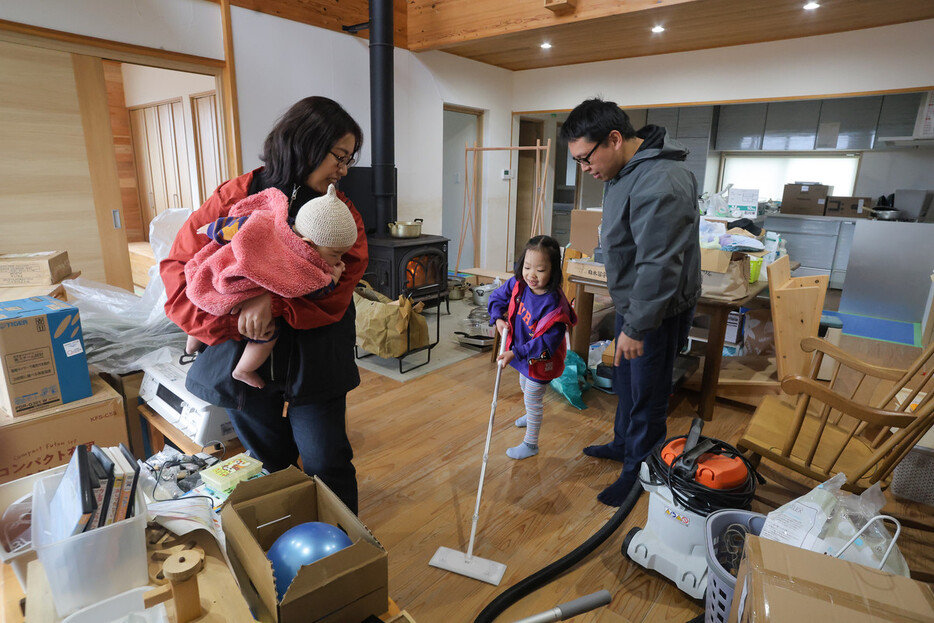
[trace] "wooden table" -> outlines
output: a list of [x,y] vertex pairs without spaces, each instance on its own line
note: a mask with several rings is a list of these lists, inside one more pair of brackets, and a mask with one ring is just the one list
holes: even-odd
[[[750,293],[742,299],[727,301],[702,296],[697,305],[696,313],[709,315],[711,319],[705,351],[705,358],[702,376],[698,413],[705,421],[711,421],[717,393],[728,315],[741,307],[768,305],[768,298],[761,299],[754,304],[754,300],[768,288],[767,281],[759,281],[750,286]],[[575,275],[570,275],[567,279],[578,286],[576,308],[578,323],[571,331],[571,347],[584,361],[588,361],[594,294],[609,295],[605,282],[596,281]]]

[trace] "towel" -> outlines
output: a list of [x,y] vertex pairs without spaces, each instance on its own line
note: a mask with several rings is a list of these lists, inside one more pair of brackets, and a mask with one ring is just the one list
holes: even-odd
[[280,190],[270,188],[240,201],[231,208],[229,216],[250,216],[228,245],[221,245],[212,240],[185,265],[188,298],[201,309],[214,315],[223,315],[244,301],[269,291],[285,298],[304,296],[331,283],[330,267],[316,250],[298,236],[288,224],[288,199]]

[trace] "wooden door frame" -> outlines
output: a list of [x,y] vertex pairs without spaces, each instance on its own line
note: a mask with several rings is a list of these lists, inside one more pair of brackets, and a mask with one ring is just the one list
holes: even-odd
[[[79,98],[95,105],[94,109],[81,108],[89,152],[88,164],[90,171],[95,208],[99,227],[106,272],[113,275],[113,284],[132,289],[132,279],[128,254],[110,258],[113,263],[108,263],[106,249],[112,248],[119,237],[126,241],[125,227],[114,234],[106,226],[114,222],[113,212],[118,208],[122,223],[126,221],[119,197],[120,189],[114,156],[97,158],[91,154],[102,154],[101,137],[88,135],[89,127],[104,127],[104,120],[98,118],[100,105],[106,106],[106,89],[103,82],[102,61],[106,60],[205,75],[214,76],[221,115],[222,133],[225,142],[228,177],[238,175],[241,167],[239,125],[237,118],[235,90],[231,88],[234,81],[232,41],[230,34],[229,2],[221,0],[226,61],[92,37],[0,19],[0,41],[72,54],[75,59],[87,58],[76,64],[76,72],[80,68],[88,83],[83,89],[79,84]],[[113,153],[113,138],[108,129],[108,134]],[[100,82],[100,89],[95,88],[95,82]]]
[[[475,142],[475,147],[483,147],[483,140],[484,110],[444,103],[443,111],[453,112],[472,115],[477,118],[477,128]],[[475,181],[473,201],[473,215],[476,231],[480,232],[482,227],[482,196],[483,182],[482,167],[478,167],[479,170],[474,170]],[[473,251],[474,263],[480,264],[480,236],[473,236]]]

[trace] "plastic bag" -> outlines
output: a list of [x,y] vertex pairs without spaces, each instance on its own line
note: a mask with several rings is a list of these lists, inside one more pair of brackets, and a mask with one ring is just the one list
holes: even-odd
[[81,278],[63,281],[68,298],[79,310],[88,363],[94,370],[114,374],[122,374],[142,369],[143,367],[172,360],[172,348],[176,350],[184,348],[186,336],[164,313],[166,298],[165,289],[158,271],[158,264],[167,254],[180,227],[191,213],[187,210],[167,210],[153,219],[150,228],[150,241],[157,263],[150,271],[150,282],[141,297],[124,289]]
[[568,350],[566,357],[564,370],[561,376],[550,381],[550,386],[567,399],[571,405],[581,410],[588,408],[582,398],[582,391],[588,389],[591,385],[586,381],[587,365],[575,351]]
[[[768,514],[760,536],[813,551],[837,556],[842,548],[857,531],[864,527],[869,519],[877,515],[886,502],[878,482],[858,496],[840,489],[846,481],[845,474],[839,473],[806,494]],[[882,523],[877,521],[869,525],[859,538],[839,555],[841,559],[875,568],[883,561],[884,555],[893,539]],[[882,567],[887,572],[909,577],[909,569],[896,545]]]

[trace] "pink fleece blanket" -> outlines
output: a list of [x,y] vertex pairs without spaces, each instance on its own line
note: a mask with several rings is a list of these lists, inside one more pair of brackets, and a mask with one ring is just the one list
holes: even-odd
[[250,216],[228,244],[222,245],[212,240],[185,265],[188,298],[201,309],[215,315],[224,315],[237,305],[268,290],[285,298],[304,296],[327,285],[331,280],[330,268],[323,258],[294,232],[288,224],[288,199],[280,190],[271,188],[239,201],[230,209],[229,216]]

